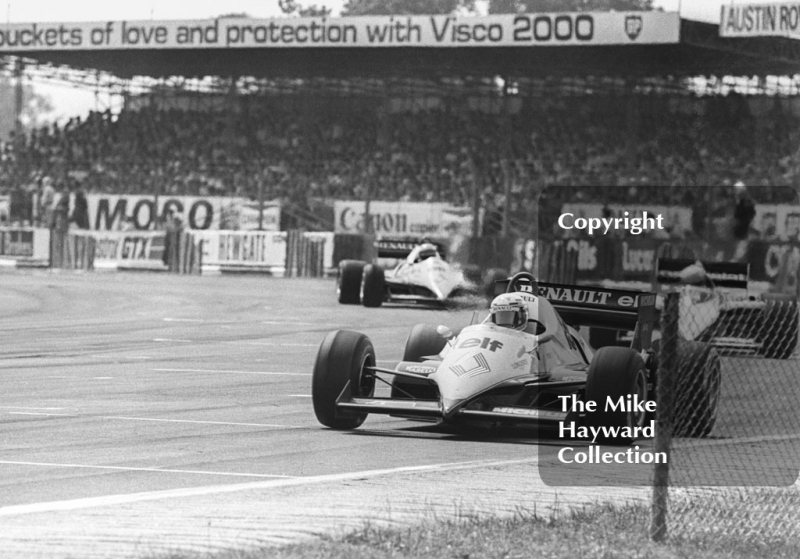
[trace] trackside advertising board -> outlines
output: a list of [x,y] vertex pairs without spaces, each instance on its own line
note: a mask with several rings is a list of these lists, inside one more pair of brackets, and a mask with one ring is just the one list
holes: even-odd
[[148,49],[238,48],[379,47],[499,47],[652,44],[678,43],[680,20],[678,13],[658,12],[580,12],[494,15],[482,17],[430,16],[378,16],[339,18],[324,17],[265,19],[231,18],[179,21],[112,21],[77,23],[36,22],[0,25],[0,53],[25,52]]
[[[447,237],[457,235],[470,235],[473,211],[469,208],[452,206],[444,203],[409,202],[394,202],[372,201],[369,206],[369,219],[372,232],[380,236],[407,237]],[[334,232],[341,234],[360,234],[365,232],[365,214],[367,210],[365,201],[335,201],[334,206],[335,217]]]
[[[203,273],[230,270],[261,270],[280,275],[284,273],[287,260],[288,236],[285,232],[237,231],[207,231],[196,236],[196,241],[203,241]],[[323,256],[323,264],[326,269],[333,269],[333,256],[334,234],[327,232],[304,233],[306,238],[324,241]]]
[[8,259],[15,260],[22,259],[42,261],[49,261],[50,253],[50,231],[46,229],[23,227],[2,227],[0,231],[0,259]]
[[[87,198],[90,228],[99,231],[111,231],[123,229],[134,229],[138,231],[153,230],[156,226],[157,217],[165,218],[170,210],[180,215],[185,226],[193,230],[242,229],[248,230],[259,229],[259,202],[241,198],[216,197],[171,196],[120,195],[89,194]],[[280,227],[280,202],[265,202],[263,213],[263,231],[277,231]]]
[[[166,269],[163,259],[165,243],[165,233],[161,232],[133,231],[131,232],[86,232],[82,234],[94,237],[96,241],[94,257],[94,268],[99,269],[137,269],[160,270]],[[81,234],[76,231],[72,234]]]
[[731,3],[724,4],[721,8],[721,19],[719,31],[721,37],[788,36],[800,36],[800,2],[789,2],[762,4]]

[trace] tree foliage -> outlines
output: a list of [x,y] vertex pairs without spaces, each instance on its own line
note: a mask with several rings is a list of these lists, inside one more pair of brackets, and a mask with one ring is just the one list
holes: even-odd
[[279,6],[283,13],[287,15],[301,17],[316,17],[329,16],[331,13],[331,9],[327,7],[314,4],[306,6],[301,4],[296,0],[279,0]]
[[645,11],[654,9],[653,0],[490,0],[489,7],[489,13],[497,14],[508,13],[524,13],[578,11]]
[[342,16],[381,15],[451,14],[462,10],[469,11],[474,10],[475,0],[347,0],[342,10]]

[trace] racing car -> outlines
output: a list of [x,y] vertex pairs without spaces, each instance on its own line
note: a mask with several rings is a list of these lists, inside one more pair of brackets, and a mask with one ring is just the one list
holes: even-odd
[[[729,262],[698,262],[688,259],[673,259],[659,258],[656,265],[656,290],[677,289],[681,292],[679,319],[679,333],[683,339],[704,342],[725,351],[746,352],[760,354],[768,358],[787,359],[793,355],[797,347],[800,322],[797,299],[787,295],[768,293],[755,295],[748,292],[749,264]],[[624,344],[628,335],[615,331],[591,329],[590,342],[594,347]]]
[[407,303],[440,304],[460,294],[476,292],[478,280],[474,269],[462,269],[447,262],[442,255],[443,251],[439,245],[428,241],[388,240],[376,241],[378,259],[394,259],[398,261],[393,268],[386,270],[380,264],[354,260],[344,260],[339,263],[337,278],[337,299],[340,304],[362,304],[366,307],[379,307],[385,302]]
[[[317,419],[325,426],[339,430],[356,429],[373,413],[472,427],[524,426],[529,425],[557,427],[565,423],[607,429],[598,440],[626,444],[639,437],[651,411],[634,408],[605,410],[602,402],[623,400],[643,402],[653,400],[657,357],[650,349],[655,315],[655,293],[538,283],[529,272],[520,272],[508,280],[498,282],[498,294],[486,319],[470,324],[454,336],[449,327],[420,324],[413,327],[405,345],[403,359],[394,368],[378,367],[372,342],[365,334],[343,330],[328,333],[319,348],[312,377],[312,402]],[[678,407],[691,399],[692,413],[677,414],[675,435],[705,436],[710,433],[716,419],[720,382],[720,361],[714,349],[700,343],[679,346],[680,360],[679,375],[691,377],[692,382],[679,382]],[[630,347],[607,347],[594,352],[578,333],[579,324],[631,329],[635,333]],[[508,307],[501,298],[510,296],[523,301],[529,311],[523,324],[508,319]],[[601,402],[596,411],[565,411],[564,401]],[[391,385],[389,397],[375,396],[375,386],[380,381]]]

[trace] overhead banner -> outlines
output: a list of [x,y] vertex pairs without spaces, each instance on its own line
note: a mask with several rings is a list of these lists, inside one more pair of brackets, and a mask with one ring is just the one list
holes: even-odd
[[373,16],[341,18],[290,18],[268,19],[231,18],[179,21],[118,21],[75,23],[36,22],[0,25],[0,53],[78,50],[253,48],[364,47],[443,47],[619,45],[678,43],[680,20],[678,13],[656,12],[575,12],[490,15],[485,17],[427,16]]
[[757,4],[726,4],[721,7],[721,20],[718,34],[722,37],[792,36],[800,33],[800,2],[781,2],[783,3]]
[[[157,218],[161,217],[163,223],[170,211],[177,213],[185,227],[194,230],[259,230],[259,202],[241,198],[216,197],[122,195],[88,194],[87,198],[90,228],[99,231],[133,230],[142,231],[153,230],[156,226]],[[265,202],[261,219],[262,231],[278,231],[280,227],[280,202]]]
[[[442,203],[410,202],[389,202],[375,201],[370,203],[368,213],[371,232],[379,236],[448,237],[471,234],[472,212],[471,208],[457,207]],[[340,234],[363,234],[365,230],[367,208],[364,201],[334,201],[335,221],[334,232]]]

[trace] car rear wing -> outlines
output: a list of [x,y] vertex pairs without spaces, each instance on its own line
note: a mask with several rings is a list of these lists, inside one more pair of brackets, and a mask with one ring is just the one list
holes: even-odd
[[440,255],[445,258],[444,246],[439,242],[428,239],[400,238],[396,239],[392,238],[383,238],[375,240],[374,246],[377,250],[377,258],[400,259],[406,258],[417,246],[423,243],[430,243],[435,245]]
[[[724,262],[700,262],[705,272],[706,282],[712,286],[739,289],[747,289],[749,277],[749,263]],[[693,265],[697,264],[697,260],[687,259],[678,259],[658,258],[656,265],[656,285],[663,285],[678,284],[683,283],[681,272]]]
[[[564,321],[573,326],[584,326],[629,331],[634,331],[632,347],[637,350],[650,348],[653,328],[656,320],[656,294],[652,292],[644,292],[632,290],[611,289],[595,286],[583,286],[538,282],[538,295],[548,300],[557,311]],[[500,280],[495,283],[495,294],[505,293],[510,280]]]

